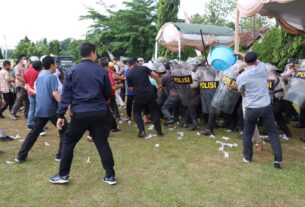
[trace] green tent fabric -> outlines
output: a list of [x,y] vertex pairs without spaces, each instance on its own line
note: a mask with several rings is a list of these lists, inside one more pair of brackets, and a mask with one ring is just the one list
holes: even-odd
[[186,34],[196,34],[200,35],[200,30],[202,30],[203,35],[207,35],[224,36],[232,36],[234,35],[234,31],[231,29],[227,27],[212,25],[193,24],[181,23],[173,23],[181,33]]

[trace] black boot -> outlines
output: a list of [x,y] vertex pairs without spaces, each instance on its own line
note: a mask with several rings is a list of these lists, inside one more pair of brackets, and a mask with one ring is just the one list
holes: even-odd
[[164,124],[167,125],[174,124],[175,123],[174,119],[170,118],[166,120]]
[[183,128],[188,128],[188,120],[186,119],[185,118],[184,123],[183,123],[179,126]]
[[199,125],[197,121],[197,119],[192,119],[192,126],[188,129],[189,131],[193,131],[197,129]]
[[205,136],[209,136],[214,135],[214,134],[213,130],[209,129],[206,129],[202,131],[201,130],[200,134]]
[[139,131],[138,136],[140,138],[144,138],[145,136],[145,131]]

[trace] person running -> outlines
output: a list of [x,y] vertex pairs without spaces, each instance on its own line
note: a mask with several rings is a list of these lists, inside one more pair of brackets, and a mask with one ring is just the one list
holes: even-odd
[[[19,163],[26,161],[29,152],[35,143],[37,139],[41,132],[49,121],[56,127],[57,119],[56,111],[58,107],[58,103],[60,100],[60,95],[58,89],[58,85],[56,77],[51,73],[54,73],[56,69],[56,64],[53,57],[47,56],[43,58],[42,63],[44,70],[40,72],[35,84],[36,99],[36,103],[35,116],[33,124],[33,128],[26,137],[15,159],[16,162]],[[60,162],[61,156],[62,142],[67,125],[63,124],[63,126],[59,132],[60,136],[59,148],[55,160]],[[63,119],[64,123],[66,123],[66,119]],[[39,68],[39,66],[36,67]]]
[[74,149],[76,145],[82,137],[86,130],[90,131],[93,140],[100,156],[101,161],[106,173],[102,180],[109,185],[113,185],[117,183],[115,176],[113,155],[110,147],[108,141],[109,132],[108,117],[106,102],[109,98],[111,91],[111,87],[107,73],[108,72],[99,65],[95,63],[97,58],[95,45],[90,43],[83,43],[80,47],[80,54],[82,58],[81,62],[66,72],[64,82],[62,96],[57,113],[59,118],[58,117],[57,125],[58,129],[62,129],[64,122],[64,116],[69,106],[72,113],[71,121],[67,129],[63,143],[62,153],[62,157],[59,168],[59,172],[54,176],[50,177],[49,181],[54,184],[61,184],[69,182],[69,173],[72,162]]

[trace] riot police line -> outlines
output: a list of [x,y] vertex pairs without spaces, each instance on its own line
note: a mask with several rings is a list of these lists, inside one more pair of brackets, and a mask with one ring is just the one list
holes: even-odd
[[[240,60],[226,71],[217,71],[210,65],[206,61],[196,57],[197,58],[189,58],[186,62],[174,60],[165,62],[164,60],[154,63],[156,65],[155,70],[160,76],[161,80],[165,77],[169,77],[177,92],[179,97],[179,101],[174,102],[170,109],[172,116],[165,117],[165,124],[172,124],[179,121],[182,127],[192,130],[199,130],[202,135],[208,136],[216,134],[214,129],[220,127],[226,127],[228,131],[243,131],[243,115],[242,98],[238,91],[230,90],[227,85],[236,83],[237,77],[246,69],[246,64]],[[268,79],[265,86],[269,88],[270,98],[272,101],[273,109],[276,122],[279,128],[287,138],[292,137],[292,133],[288,126],[290,111],[295,111],[295,106],[299,107],[302,111],[305,106],[305,95],[304,91],[305,85],[305,60],[291,68],[292,64],[288,64],[285,71],[280,71],[274,65],[267,63]],[[162,92],[158,92],[158,104],[162,107],[169,97],[169,92],[166,84],[162,87]],[[204,128],[200,130],[200,120],[205,121]]]

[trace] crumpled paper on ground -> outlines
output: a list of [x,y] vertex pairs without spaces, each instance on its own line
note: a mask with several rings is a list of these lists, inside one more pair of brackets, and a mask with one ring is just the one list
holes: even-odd
[[149,135],[144,138],[146,139],[150,139],[154,137],[157,137],[157,135],[153,134],[147,134]]

